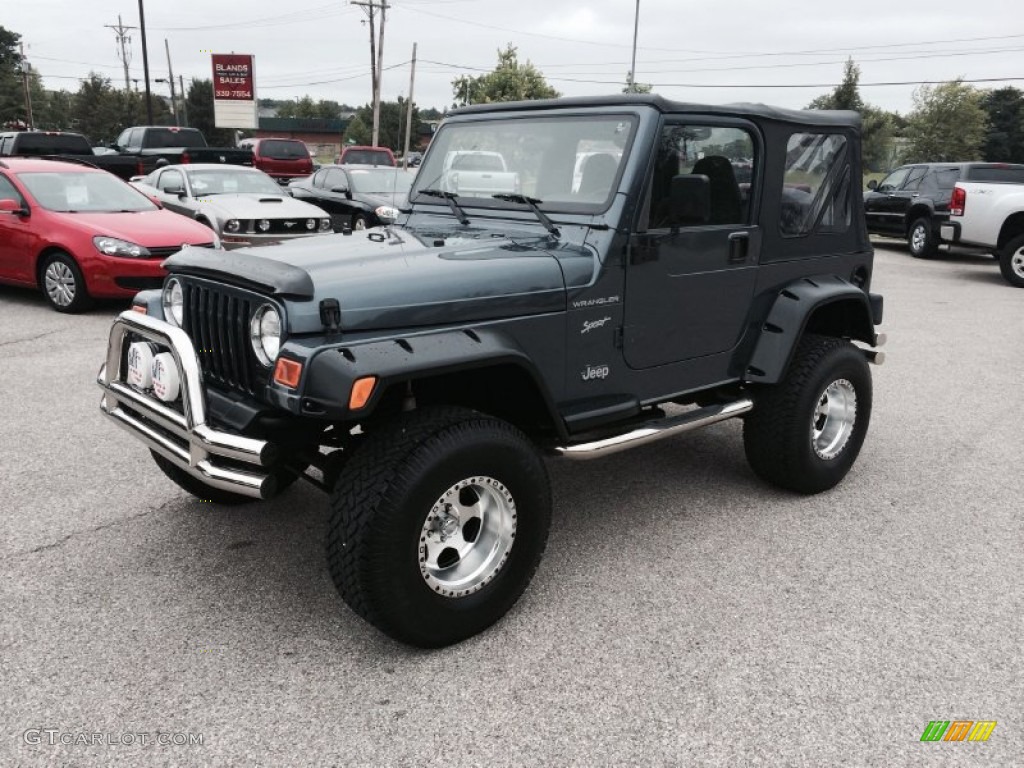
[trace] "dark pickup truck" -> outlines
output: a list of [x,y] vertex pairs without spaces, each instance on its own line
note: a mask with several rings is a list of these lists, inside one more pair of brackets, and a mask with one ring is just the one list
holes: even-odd
[[69,161],[86,162],[126,180],[141,173],[139,160],[112,154],[97,155],[84,135],[76,133],[47,131],[0,132],[0,156],[45,157]]
[[144,175],[163,165],[187,163],[219,163],[253,166],[253,153],[248,149],[209,147],[204,136],[198,129],[166,126],[138,126],[125,129],[111,146],[119,155],[137,158],[142,168],[136,175]]
[[[733,418],[743,419],[742,446],[753,474],[774,485],[804,495],[829,490],[852,468],[868,432],[872,409],[871,363],[882,363],[882,297],[870,291],[874,257],[863,218],[859,116],[854,112],[791,111],[755,105],[701,106],[644,94],[472,106],[449,113],[430,144],[403,211],[390,226],[248,250],[187,249],[166,260],[164,289],[144,292],[114,322],[99,382],[104,414],[148,448],[160,470],[203,502],[236,503],[272,497],[300,477],[328,493],[327,567],[344,600],[355,612],[394,638],[424,647],[454,643],[498,621],[526,589],[545,547],[553,507],[545,453],[557,461],[596,459],[661,439],[661,451],[678,450],[675,435]],[[516,192],[458,194],[442,188],[449,154],[466,147],[530,148],[506,153],[507,169],[522,181]],[[633,486],[660,482],[655,475],[621,478],[623,536],[642,537],[646,517],[665,513],[648,507]],[[716,468],[720,482],[749,483],[731,464]],[[622,472],[612,457],[604,466],[609,474]]]

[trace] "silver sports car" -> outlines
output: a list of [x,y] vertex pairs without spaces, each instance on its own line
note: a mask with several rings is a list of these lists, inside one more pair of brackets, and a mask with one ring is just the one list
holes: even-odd
[[133,178],[133,185],[168,209],[197,220],[217,231],[226,248],[275,243],[294,237],[331,233],[331,220],[320,208],[292,197],[267,175],[258,169],[212,164],[165,165],[146,176]]

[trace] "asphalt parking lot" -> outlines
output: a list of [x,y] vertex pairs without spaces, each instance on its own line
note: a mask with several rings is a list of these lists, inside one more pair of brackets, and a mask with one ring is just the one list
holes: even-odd
[[[3,429],[0,445],[0,765],[44,766],[681,765],[1021,765],[1024,752],[1024,554],[1021,389],[1024,373],[1024,291],[1007,286],[991,258],[963,255],[916,261],[901,247],[878,247],[873,289],[886,294],[887,364],[876,369],[873,422],[860,461],[835,491],[809,499],[774,490],[757,481],[744,461],[739,424],[731,422],[593,463],[551,465],[556,511],[545,559],[523,600],[498,626],[456,647],[427,653],[395,644],[358,619],[338,598],[322,557],[327,508],[318,492],[303,485],[270,503],[225,509],[194,501],[164,478],[141,447],[100,417],[95,378],[116,304],[76,317],[59,316],[29,292],[0,287],[0,395]],[[922,730],[932,720],[993,720],[999,723],[985,743],[921,743]]]

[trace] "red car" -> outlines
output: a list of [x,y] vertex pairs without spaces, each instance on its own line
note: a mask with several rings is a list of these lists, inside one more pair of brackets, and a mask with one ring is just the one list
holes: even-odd
[[352,145],[343,147],[341,154],[336,157],[335,163],[349,165],[366,165],[389,166],[394,167],[396,163],[392,152],[390,148],[378,146],[377,147]]
[[239,144],[240,148],[250,149],[253,154],[253,165],[283,185],[293,179],[307,176],[313,173],[313,161],[305,144],[298,140],[283,138],[243,139]]
[[204,225],[161,208],[149,198],[112,174],[86,165],[42,159],[8,158],[0,161],[0,283],[40,288],[54,310],[75,313],[87,307],[93,298],[129,298],[142,289],[160,287],[165,272],[160,263],[184,245],[219,247],[216,234]]

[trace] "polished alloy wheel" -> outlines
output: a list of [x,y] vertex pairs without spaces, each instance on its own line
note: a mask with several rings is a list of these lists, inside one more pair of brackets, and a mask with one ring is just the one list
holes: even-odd
[[470,477],[450,487],[435,503],[426,518],[420,535],[419,564],[422,576],[433,591],[448,597],[461,597],[480,590],[498,574],[506,563],[516,535],[517,519],[516,506],[511,494],[503,484],[490,477]]
[[1010,263],[1010,267],[1013,273],[1017,275],[1019,278],[1024,279],[1024,248],[1020,248],[1011,256]]
[[916,253],[922,253],[925,249],[927,238],[927,232],[923,226],[918,226],[912,229],[910,243],[912,250]]
[[45,268],[44,277],[45,290],[52,302],[58,306],[67,307],[71,305],[75,298],[77,288],[74,275],[69,266],[61,261],[53,261]]
[[857,402],[856,391],[851,382],[845,379],[839,379],[829,384],[819,398],[812,418],[811,433],[812,445],[817,455],[821,458],[827,460],[833,459],[843,451],[853,431],[857,413]]

